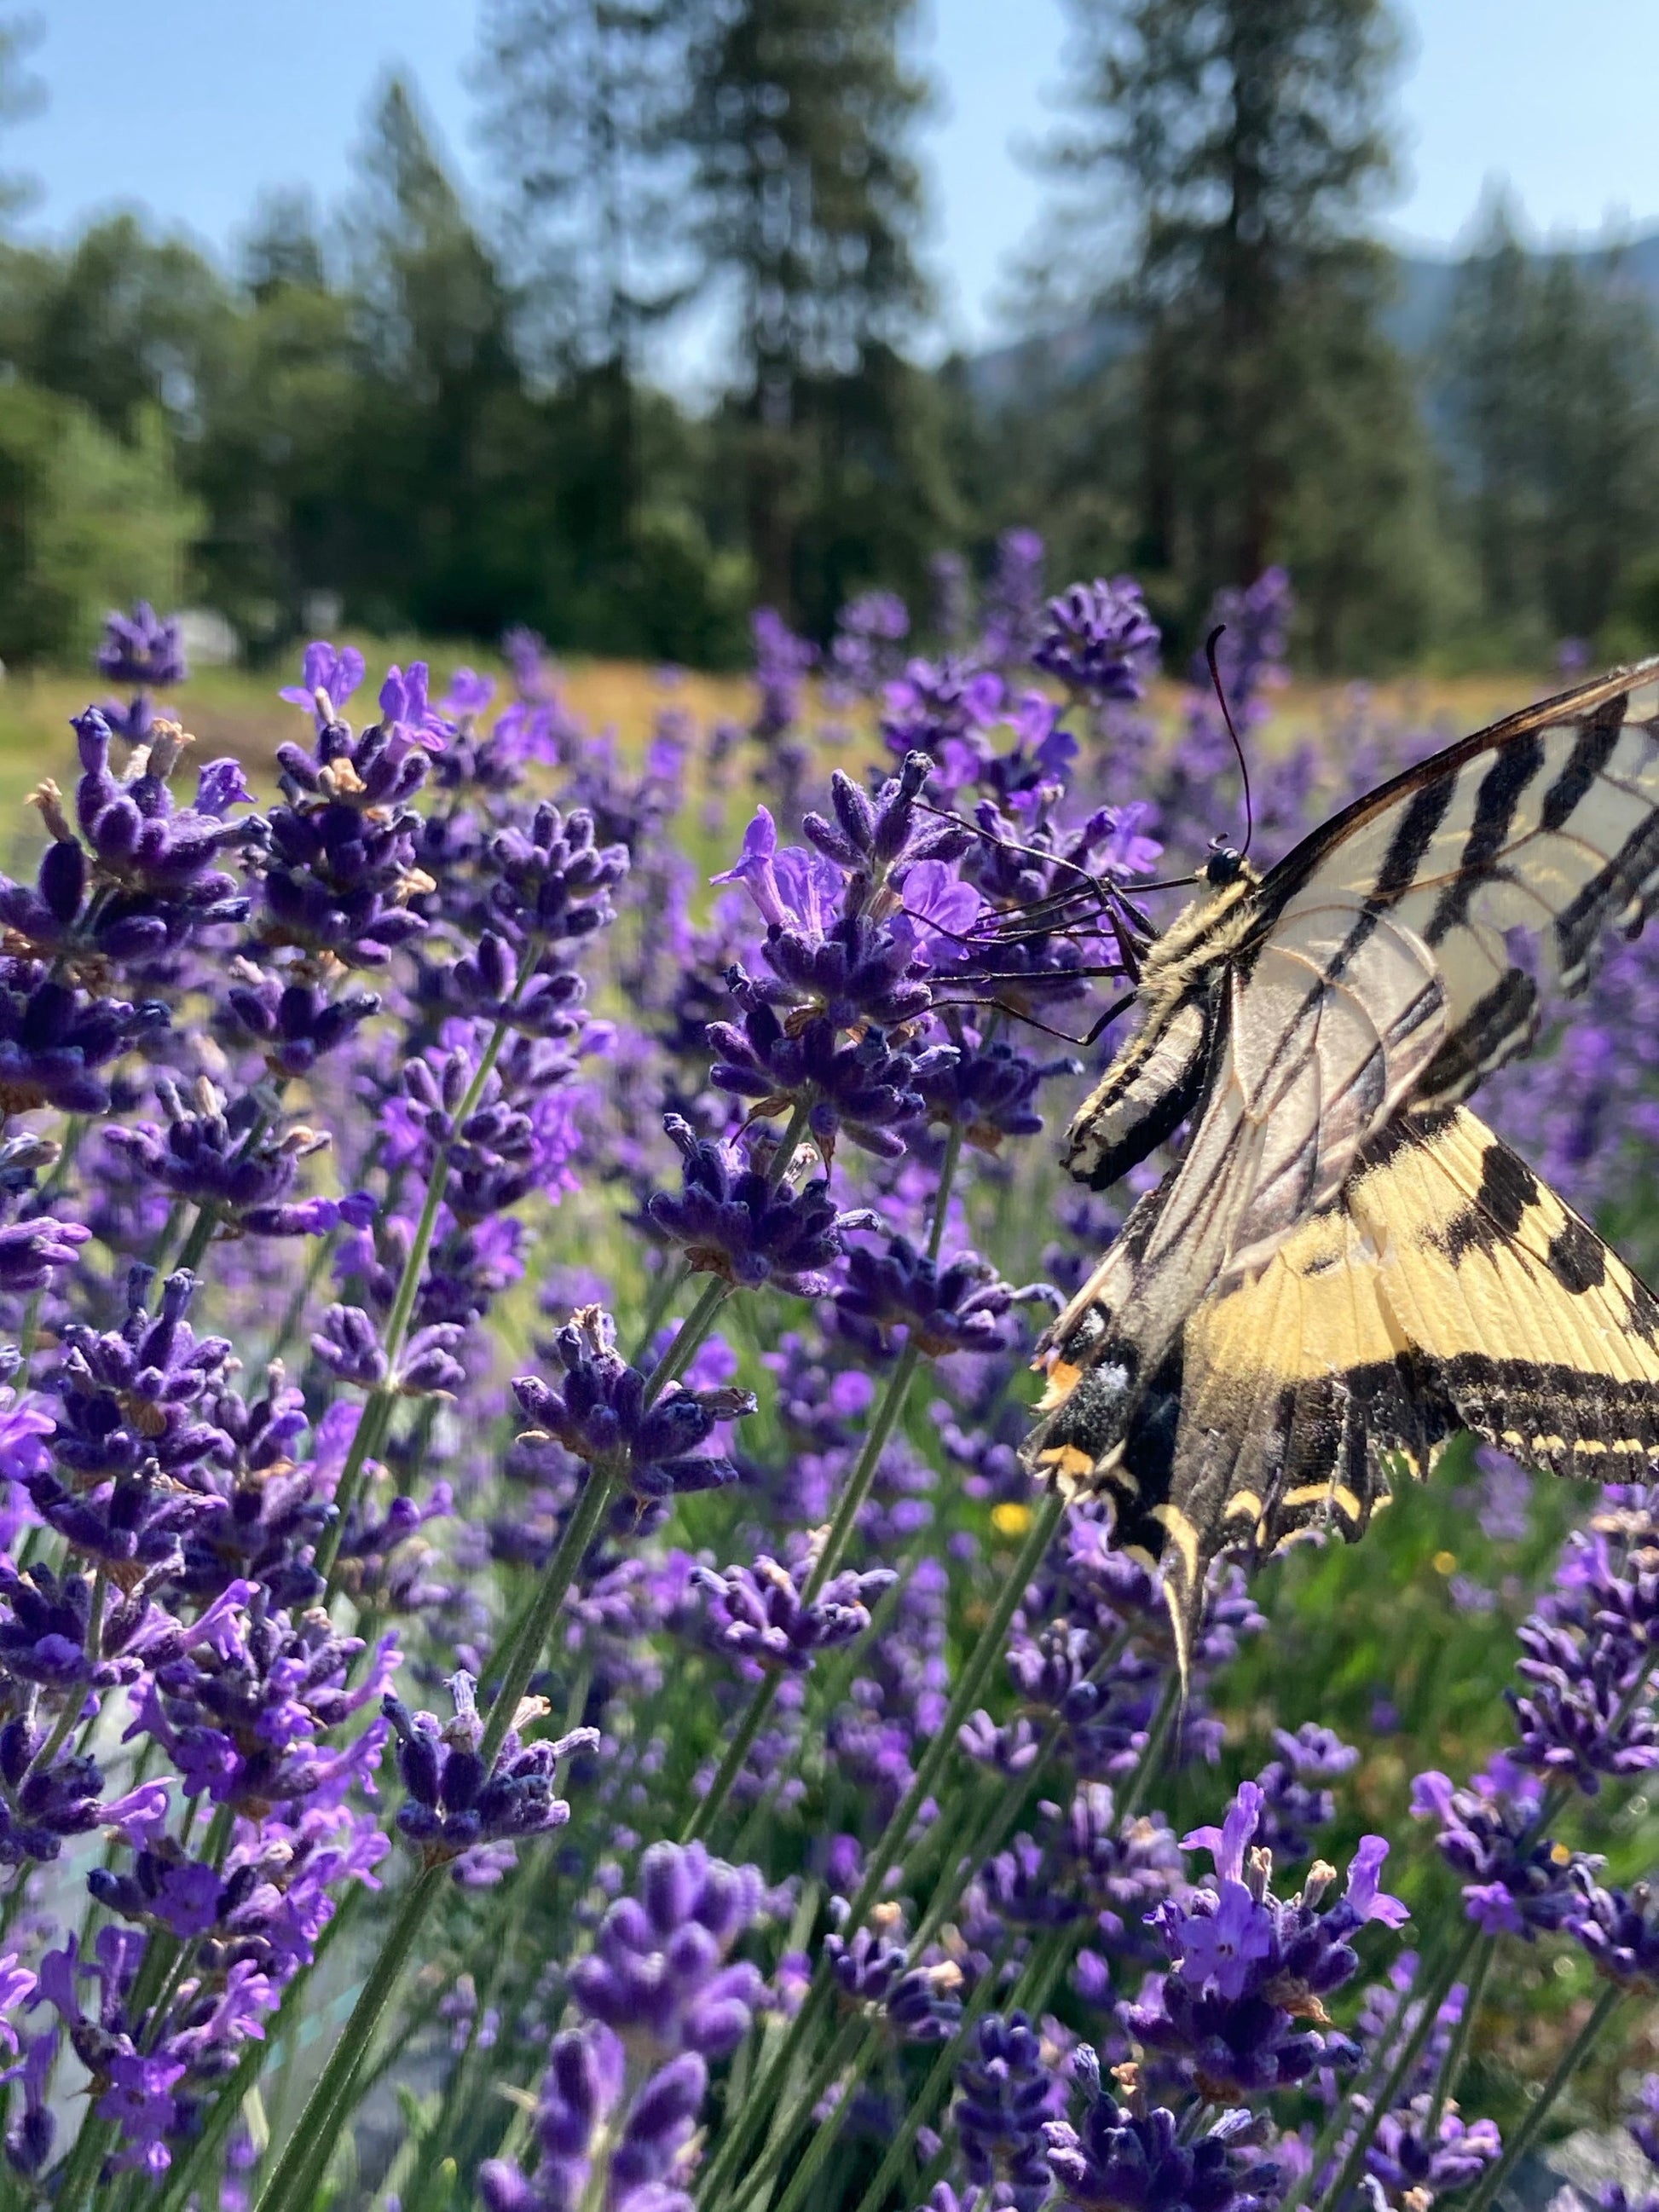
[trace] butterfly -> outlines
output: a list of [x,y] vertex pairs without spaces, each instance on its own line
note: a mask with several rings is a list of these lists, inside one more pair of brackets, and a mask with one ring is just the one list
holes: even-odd
[[1257,1559],[1324,1528],[1354,1541],[1391,1495],[1391,1469],[1424,1476],[1446,1439],[1465,1430],[1551,1471],[1613,1480],[1644,1478],[1659,1451],[1659,1304],[1615,1253],[1462,1103],[1485,1075],[1533,1044],[1547,995],[1583,989],[1615,927],[1634,936],[1659,899],[1659,657],[1584,684],[1464,738],[1349,805],[1261,877],[1235,852],[1212,854],[1198,896],[1147,951],[1135,994],[1143,1021],[1070,1126],[1064,1164],[1095,1188],[1109,1187],[1188,1122],[1184,1150],[1038,1345],[1046,1389],[1024,1457],[1036,1474],[1110,1498],[1117,1543],[1161,1565],[1183,1678],[1212,1563],[1225,1551]]

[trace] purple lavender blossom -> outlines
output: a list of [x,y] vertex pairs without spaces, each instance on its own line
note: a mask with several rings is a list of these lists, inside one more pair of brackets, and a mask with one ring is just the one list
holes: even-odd
[[1030,528],[1016,527],[1004,531],[999,538],[995,567],[982,614],[984,651],[993,664],[1000,666],[1028,660],[1040,633],[1044,598],[1043,577],[1045,549],[1042,538]]
[[757,608],[750,621],[755,654],[755,681],[760,696],[751,733],[763,744],[774,744],[794,726],[799,716],[805,678],[816,664],[817,654],[811,643],[791,632],[781,616],[770,607]]
[[98,672],[114,684],[169,688],[184,683],[189,677],[177,617],[163,621],[147,601],[138,600],[129,615],[112,611],[106,617],[104,637],[95,657]]
[[862,1246],[849,1249],[846,1285],[836,1292],[837,1310],[845,1319],[878,1331],[902,1327],[909,1341],[931,1358],[962,1352],[985,1352],[1001,1348],[1006,1340],[1001,1324],[1017,1303],[1034,1301],[1057,1304],[1046,1285],[1032,1285],[1018,1291],[1002,1280],[993,1266],[971,1252],[940,1264],[898,1236],[878,1255]]
[[1457,1790],[1444,1774],[1432,1771],[1419,1775],[1413,1784],[1412,1807],[1418,1817],[1433,1817],[1438,1824],[1437,1848],[1451,1865],[1464,1876],[1465,1912],[1488,1932],[1534,1936],[1561,1929],[1575,1910],[1574,1854],[1540,1832],[1539,1785],[1505,1761],[1493,1761],[1493,1772],[1475,1776],[1472,1788]]
[[682,1250],[692,1270],[715,1273],[728,1282],[751,1289],[768,1283],[793,1296],[824,1297],[833,1286],[828,1268],[841,1255],[846,1231],[878,1226],[878,1217],[866,1208],[841,1212],[830,1198],[828,1178],[816,1179],[797,1191],[749,1162],[737,1144],[698,1138],[681,1115],[668,1115],[664,1128],[683,1158],[684,1189],[678,1197],[655,1192],[647,1201],[647,1212],[658,1230]]
[[1264,2212],[1273,2202],[1278,2172],[1271,2164],[1243,2155],[1263,2131],[1261,2118],[1240,2108],[1226,2113],[1200,2133],[1182,2128],[1176,2113],[1163,2106],[1146,2111],[1121,2106],[1103,2087],[1097,2055],[1085,2045],[1072,2055],[1071,2072],[1085,2099],[1081,2126],[1060,2118],[1046,2123],[1047,2160],[1063,2192],[1057,2203],[1067,2212]]
[[878,2012],[893,2040],[902,2043],[938,2043],[948,2040],[960,2021],[961,2004],[957,1993],[963,1979],[960,1966],[942,1957],[914,1965],[896,1907],[878,1907],[873,1925],[861,1926],[847,1940],[838,1931],[847,1914],[846,1899],[832,1900],[831,1911],[839,1924],[824,1936],[823,1951],[830,1961],[837,1993],[843,2004]]
[[362,683],[365,665],[362,655],[353,646],[337,649],[325,641],[314,641],[306,647],[300,686],[282,688],[278,695],[284,701],[313,712],[319,733],[327,724],[339,720],[343,707]]
[[926,1104],[914,1085],[919,1060],[907,1051],[890,1049],[880,1031],[872,1027],[855,1041],[841,1042],[832,1021],[820,1015],[798,1025],[785,1023],[770,1006],[761,1003],[746,1014],[741,1026],[723,1021],[708,1025],[708,1042],[718,1056],[708,1077],[716,1088],[753,1101],[757,1110],[776,1115],[799,1103],[806,1109],[808,1128],[823,1157],[829,1159],[842,1133],[862,1149],[886,1160],[902,1157],[906,1148],[900,1129],[922,1116]]
[[708,2061],[727,2057],[747,2033],[763,1996],[759,1970],[729,1955],[760,1912],[764,1890],[757,1868],[732,1866],[710,1856],[702,1844],[658,1843],[648,1848],[641,1861],[637,1895],[621,1899],[606,1911],[592,1952],[571,1970],[571,1991],[582,2010],[620,2035],[636,2060],[653,2064],[689,2051]]
[[1302,2024],[1323,2019],[1322,1999],[1350,1980],[1359,1966],[1350,1937],[1370,1920],[1397,1929],[1407,1918],[1407,1908],[1379,1888],[1380,1869],[1389,1848],[1381,1837],[1362,1838],[1342,1898],[1328,1906],[1322,1902],[1335,1870],[1316,1865],[1297,1898],[1286,1904],[1271,1893],[1272,1855],[1258,1848],[1245,1855],[1261,1816],[1262,1792],[1249,1782],[1241,1784],[1222,1826],[1200,1828],[1183,1839],[1183,1849],[1208,1848],[1215,1860],[1214,1886],[1196,1887],[1186,1899],[1164,1902],[1153,1916],[1172,1967],[1153,2001],[1128,2008],[1125,2017],[1141,2041],[1174,2063],[1214,2102],[1243,2103],[1264,2091],[1301,2081],[1318,2065],[1344,2063],[1354,2054],[1346,2038]]
[[1659,1905],[1650,1885],[1641,1882],[1630,1890],[1601,1888],[1582,1863],[1574,1871],[1583,1901],[1568,1925],[1601,1975],[1624,1989],[1641,1991],[1650,1996],[1659,1990]]
[[1426,2130],[1431,2100],[1426,2094],[1413,2100],[1408,2110],[1389,2112],[1380,2121],[1374,2142],[1366,2154],[1366,2172],[1376,2180],[1386,2203],[1410,2209],[1426,2197],[1435,2199],[1475,2182],[1502,2149],[1498,2128],[1490,2119],[1466,2123],[1453,2106],[1442,2107],[1431,2139]]
[[532,1375],[514,1378],[513,1388],[521,1410],[534,1425],[528,1434],[533,1442],[550,1438],[589,1463],[609,1467],[641,1498],[650,1499],[718,1486],[736,1479],[736,1470],[727,1457],[698,1452],[720,1424],[754,1413],[757,1402],[751,1392],[731,1389],[696,1389],[672,1383],[652,1405],[646,1402],[646,1377],[616,1352],[614,1320],[599,1308],[585,1308],[554,1334],[553,1349],[563,1373],[551,1383]]
[[871,1626],[870,1602],[897,1579],[891,1570],[845,1571],[829,1578],[809,1603],[802,1595],[814,1561],[811,1554],[793,1570],[763,1553],[751,1567],[732,1566],[720,1574],[700,1566],[694,1577],[710,1600],[708,1632],[714,1645],[766,1671],[804,1674],[811,1671],[816,1653],[854,1641]]
[[398,1827],[428,1866],[449,1863],[482,1845],[517,1842],[556,1829],[569,1819],[570,1808],[554,1790],[556,1767],[579,1752],[598,1747],[598,1731],[582,1728],[555,1739],[524,1744],[521,1732],[548,1710],[545,1699],[528,1699],[520,1706],[493,1763],[487,1766],[480,1751],[485,1722],[476,1708],[474,1677],[461,1669],[447,1681],[454,1709],[453,1719],[443,1723],[429,1712],[415,1713],[389,1692],[380,1707],[397,1739],[399,1768],[408,1796],[398,1813]]
[[977,2025],[974,2056],[963,2061],[958,2069],[958,2097],[954,2113],[969,2179],[983,2189],[1001,2183],[1014,2212],[1036,2212],[1048,2199],[1054,2177],[1048,2156],[1047,2124],[1058,2099],[1058,2083],[1044,2062],[1040,2037],[1024,2014],[1016,2012],[1006,2018],[988,2014]]
[[1102,702],[1133,702],[1144,696],[1147,680],[1157,666],[1161,635],[1146,609],[1139,586],[1127,577],[1076,585],[1048,604],[1042,634],[1030,653],[1033,664],[1080,692]]
[[707,2069],[696,2052],[682,2053],[649,2076],[623,2104],[626,2063],[622,2041],[602,2025],[591,2022],[556,2038],[538,2103],[536,2128],[541,2155],[533,2179],[508,2160],[493,2159],[483,2164],[477,2179],[486,2212],[568,2212],[586,2200],[596,2157],[607,2158],[605,2212],[693,2212],[693,2198],[678,2183],[690,2176],[685,2157],[707,2089]]

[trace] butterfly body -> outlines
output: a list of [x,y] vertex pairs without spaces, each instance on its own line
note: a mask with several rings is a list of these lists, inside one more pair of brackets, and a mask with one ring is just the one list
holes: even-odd
[[1104,1188],[1189,1122],[1183,1157],[1130,1213],[1121,1234],[1039,1347],[1048,1384],[1025,1455],[1035,1471],[1112,1498],[1119,1540],[1160,1559],[1182,1650],[1194,1626],[1210,1563],[1224,1549],[1259,1555],[1325,1527],[1354,1539],[1389,1495],[1391,1464],[1424,1473],[1442,1443],[1464,1428],[1555,1471],[1630,1480],[1659,1455],[1659,1307],[1620,1261],[1462,1103],[1486,1073],[1533,1042],[1546,993],[1583,988],[1612,928],[1637,931],[1659,897],[1659,662],[1609,676],[1476,734],[1356,801],[1260,879],[1245,866],[1224,871],[1148,951],[1138,994],[1143,1022],[1072,1124],[1064,1158],[1073,1175]]

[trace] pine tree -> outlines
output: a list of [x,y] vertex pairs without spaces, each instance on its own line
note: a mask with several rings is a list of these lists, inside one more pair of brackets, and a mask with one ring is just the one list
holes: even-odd
[[497,160],[509,182],[522,237],[515,270],[522,287],[520,331],[534,359],[578,401],[595,436],[615,541],[606,557],[611,566],[629,563],[644,497],[641,386],[653,337],[685,299],[695,271],[689,251],[690,157],[684,125],[690,21],[690,0],[490,0],[484,15],[482,83]]
[[493,257],[477,231],[422,121],[410,86],[394,76],[380,99],[360,164],[362,184],[351,225],[362,393],[349,459],[354,474],[352,574],[346,593],[362,614],[386,623],[409,619],[436,630],[488,630],[500,621],[503,575],[492,502],[504,486],[515,489],[524,457],[513,447],[523,414],[523,378],[513,344],[511,297]]
[[[42,27],[37,18],[25,17],[0,18],[0,127],[23,120],[39,112],[45,103],[45,88],[39,80],[28,76],[23,58],[39,40]],[[11,218],[37,197],[38,183],[27,175],[0,173],[0,232],[8,226]]]
[[1622,289],[1620,256],[1529,255],[1510,205],[1500,199],[1486,210],[1471,250],[1462,263],[1442,354],[1440,404],[1446,418],[1467,530],[1478,562],[1485,615],[1491,628],[1517,643],[1542,643],[1538,635],[1592,636],[1610,617],[1632,558],[1652,546],[1654,501],[1659,494],[1659,343],[1646,303]]
[[[1309,472],[1338,458],[1328,434],[1310,441],[1310,424],[1337,428],[1345,384],[1382,437],[1414,436],[1408,381],[1378,325],[1387,289],[1387,258],[1363,230],[1368,209],[1391,172],[1380,110],[1397,42],[1385,0],[1068,0],[1073,27],[1072,101],[1079,120],[1049,150],[1071,202],[1050,246],[1050,265],[1070,266],[1072,286],[1131,314],[1138,333],[1139,528],[1129,553],[1165,583],[1177,614],[1194,615],[1218,583],[1247,580],[1286,553],[1294,515],[1304,593],[1324,564],[1325,637],[1359,635],[1348,600],[1377,580],[1350,573],[1352,547],[1325,542],[1318,520],[1341,520],[1310,494]],[[1340,457],[1350,483],[1385,504],[1427,515],[1427,466],[1358,467],[1350,419]]]
[[747,537],[763,597],[786,608],[807,605],[815,616],[835,589],[816,556],[801,568],[807,514],[819,539],[826,534],[825,511],[854,497],[850,476],[870,469],[886,478],[896,508],[913,492],[924,508],[935,499],[931,458],[917,467],[911,405],[921,397],[901,354],[928,301],[915,247],[922,211],[921,175],[908,146],[927,88],[902,63],[901,46],[915,0],[707,0],[695,42],[690,129],[696,156],[698,234],[705,287],[731,301],[735,322],[734,411],[741,428]]

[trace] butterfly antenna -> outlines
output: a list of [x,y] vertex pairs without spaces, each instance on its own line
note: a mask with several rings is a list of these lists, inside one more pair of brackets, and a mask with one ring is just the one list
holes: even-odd
[[1080,865],[1059,854],[997,835],[954,812],[917,799],[914,803],[917,810],[969,830],[986,842],[1065,871],[1079,880],[1075,896],[1080,898],[1091,894],[1103,905],[1106,902],[1102,881]]
[[1217,656],[1217,643],[1227,626],[1217,624],[1206,639],[1204,650],[1215,695],[1241,769],[1246,830],[1242,857],[1248,857],[1253,839],[1254,829],[1253,807],[1249,774],[1243,748],[1232,717],[1218,670]]

